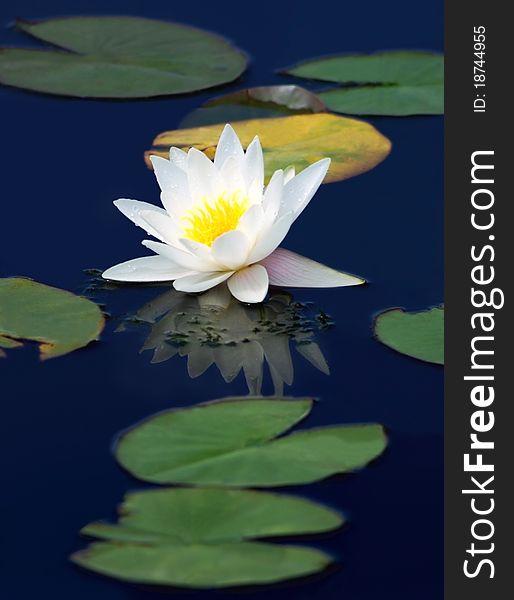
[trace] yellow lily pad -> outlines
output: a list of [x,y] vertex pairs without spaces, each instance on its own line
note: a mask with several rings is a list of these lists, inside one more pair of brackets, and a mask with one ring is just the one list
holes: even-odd
[[66,291],[23,278],[0,278],[0,347],[13,348],[21,345],[20,340],[30,340],[40,343],[40,355],[42,360],[59,356],[85,346],[91,341],[97,338],[104,326],[104,318],[99,307],[89,300]]
[[[330,157],[332,162],[324,183],[339,181],[368,171],[384,160],[391,150],[391,142],[367,122],[325,113],[318,113],[285,117],[257,119],[235,122],[233,126],[244,147],[248,146],[254,137],[258,135],[264,152],[265,178],[267,182],[275,170],[294,164],[297,173],[321,158]],[[153,142],[153,147],[145,153],[146,163],[151,167],[149,156],[154,155],[167,157],[171,145],[186,150],[192,147],[199,149],[212,159],[224,124],[217,124],[203,127],[167,131],[158,135]]]

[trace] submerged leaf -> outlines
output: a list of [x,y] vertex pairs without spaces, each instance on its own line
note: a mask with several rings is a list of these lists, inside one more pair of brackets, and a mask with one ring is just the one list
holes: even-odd
[[40,50],[12,48],[0,49],[0,83],[47,93],[84,97],[113,98],[135,98],[184,93],[203,89],[235,80],[246,68],[246,56],[221,37],[199,29],[164,21],[124,16],[62,17],[38,22],[19,22],[18,26],[22,31],[61,49],[55,50],[47,48]]
[[322,58],[306,61],[284,71],[285,73],[299,77],[343,84],[357,84],[359,87],[343,87],[321,92],[317,94],[330,110],[343,113],[363,115],[390,115],[439,114],[444,111],[444,58],[442,54],[416,51],[393,51],[362,55],[344,55]]
[[180,128],[187,128],[252,119],[300,114],[324,112],[326,108],[322,101],[313,93],[299,86],[293,85],[277,85],[275,86],[260,86],[242,90],[209,100],[199,108],[188,114],[180,124]]
[[127,581],[193,588],[213,588],[255,584],[266,584],[311,574],[322,570],[329,565],[332,559],[321,551],[308,548],[252,542],[245,542],[210,544],[172,545],[150,545],[108,542],[92,544],[90,547],[71,556],[73,562],[92,571]]
[[[258,135],[264,152],[265,172],[267,182],[274,171],[293,164],[297,173],[321,158],[330,157],[332,162],[324,183],[337,181],[357,175],[371,169],[384,160],[390,151],[391,145],[388,139],[366,122],[325,113],[284,117],[246,120],[234,123],[234,128],[244,147],[248,146],[254,137]],[[209,158],[213,158],[218,140],[223,128],[222,123],[203,127],[175,130],[162,133],[155,138],[152,149],[144,154],[147,164],[151,167],[149,156],[156,155],[167,157],[171,145],[188,150],[191,146],[203,151]]]
[[57,357],[87,345],[91,341],[97,338],[103,328],[104,318],[98,306],[89,300],[66,291],[22,278],[0,278],[0,346],[9,348],[20,345],[19,340],[32,340],[40,343],[40,353],[42,359]]
[[116,456],[121,465],[137,478],[158,483],[184,483],[202,485],[267,487],[312,482],[334,474],[350,471],[363,466],[382,452],[386,444],[386,438],[382,427],[378,425],[335,426],[301,431],[275,439],[309,412],[311,404],[309,400],[263,399],[230,399],[162,413],[149,419],[123,435],[116,446]]
[[186,544],[242,541],[246,539],[324,532],[340,526],[344,520],[337,513],[313,502],[289,496],[246,490],[236,490],[201,488],[167,488],[128,494],[119,509],[120,515],[118,526],[101,522],[91,523],[81,530],[83,534],[109,540],[121,540],[133,542],[178,543]]
[[383,312],[375,319],[375,334],[382,343],[399,352],[424,361],[440,364],[444,364],[444,308],[438,307],[425,311],[409,313],[399,309],[394,309]]

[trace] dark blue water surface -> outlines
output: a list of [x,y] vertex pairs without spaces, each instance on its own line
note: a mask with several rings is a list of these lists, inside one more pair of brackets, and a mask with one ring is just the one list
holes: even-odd
[[[290,490],[314,498],[343,511],[351,519],[348,528],[313,543],[336,556],[340,566],[328,574],[275,587],[202,593],[154,590],[95,576],[70,565],[67,556],[85,544],[76,532],[88,521],[110,516],[126,491],[141,486],[117,466],[110,451],[114,434],[156,411],[247,392],[242,375],[227,386],[214,366],[198,379],[189,379],[183,357],[152,365],[149,353],[138,354],[145,331],[114,332],[122,317],[165,290],[130,287],[95,295],[112,316],[99,342],[62,358],[40,363],[34,346],[14,351],[0,363],[2,400],[1,439],[3,575],[0,581],[0,595],[7,600],[27,600],[44,596],[58,600],[147,600],[169,593],[178,598],[253,598],[431,600],[442,597],[442,469],[443,369],[399,355],[372,339],[372,315],[394,305],[418,310],[443,300],[442,117],[380,118],[369,120],[394,143],[390,157],[373,171],[346,181],[322,187],[287,239],[286,247],[369,279],[370,285],[358,288],[295,291],[298,301],[313,301],[334,318],[336,326],[317,338],[333,372],[329,378],[298,357],[291,395],[312,395],[321,398],[306,425],[379,421],[387,426],[391,441],[385,454],[368,468],[356,474]],[[186,97],[127,102],[76,100],[27,93],[4,87],[0,89],[2,112],[2,232],[0,238],[0,276],[22,275],[81,293],[87,284],[86,267],[104,268],[146,252],[139,244],[143,234],[114,208],[111,200],[122,196],[158,203],[158,189],[141,156],[157,132],[173,128],[191,110],[220,91],[213,90]],[[251,66],[240,80],[222,90],[288,81],[274,71],[298,60],[329,53],[397,48],[443,49],[442,1],[414,2],[407,0],[344,2],[271,1],[251,2],[149,2],[125,0],[27,1],[5,2],[0,10],[2,44],[17,44],[23,38],[9,27],[15,17],[35,18],[71,14],[128,14],[170,19],[206,28],[227,36],[251,55]]]

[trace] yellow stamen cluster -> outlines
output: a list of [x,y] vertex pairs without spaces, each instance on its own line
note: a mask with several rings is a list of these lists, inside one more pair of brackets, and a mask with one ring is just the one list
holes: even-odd
[[200,205],[191,209],[182,217],[184,236],[185,238],[211,246],[215,239],[224,233],[234,230],[237,226],[241,217],[246,211],[250,204],[250,199],[240,192],[228,193],[225,192],[213,201],[204,199]]

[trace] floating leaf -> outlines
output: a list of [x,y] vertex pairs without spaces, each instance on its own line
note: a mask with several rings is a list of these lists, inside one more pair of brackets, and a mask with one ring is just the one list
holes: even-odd
[[283,116],[294,114],[316,113],[326,111],[325,105],[315,94],[299,86],[293,85],[277,85],[275,86],[264,86],[249,88],[209,100],[204,105],[188,114],[180,123],[180,127],[186,128],[246,120],[250,119]]
[[48,93],[82,97],[115,98],[133,98],[185,93],[219,85],[236,79],[246,68],[246,59],[243,53],[231,46],[221,37],[195,28],[164,21],[123,16],[109,16],[59,18],[36,22],[18,22],[18,27],[24,32],[61,49],[55,50],[47,48],[42,50],[7,48],[0,49],[0,83]]
[[361,115],[381,115],[400,116],[440,114],[444,113],[444,87],[441,83],[421,86],[400,85],[390,86],[371,86],[340,88],[323,92],[319,94],[330,110],[342,113]]
[[75,553],[71,558],[76,564],[101,574],[132,582],[176,586],[192,588],[215,588],[242,585],[270,583],[316,573],[326,568],[331,561],[330,557],[317,550],[299,547],[251,542],[242,542],[218,544],[168,545],[149,545],[108,542],[93,544],[85,550]]
[[40,343],[40,354],[42,359],[57,357],[82,347],[98,337],[104,325],[104,318],[98,306],[89,300],[66,291],[21,278],[0,278],[0,347],[14,347],[21,344],[16,340],[32,340]]
[[108,540],[122,540],[133,542],[157,542],[182,544],[232,542],[255,538],[324,532],[342,525],[342,518],[335,512],[308,500],[288,496],[255,491],[206,488],[169,488],[127,494],[119,510],[120,518],[117,526],[102,522],[90,523],[80,533]]
[[359,84],[359,87],[347,87],[321,92],[318,95],[331,111],[363,115],[388,115],[441,114],[444,109],[444,58],[441,54],[426,52],[404,51],[395,51],[364,55],[343,55],[310,60],[288,69],[284,72],[299,77],[337,83],[352,84]]
[[300,431],[284,437],[275,438],[300,419],[309,411],[311,404],[308,400],[274,399],[234,399],[209,403],[190,408],[167,411],[149,419],[123,435],[116,446],[116,458],[131,474],[141,479],[158,483],[183,483],[203,485],[268,487],[312,482],[334,474],[350,471],[363,466],[382,452],[386,444],[383,428],[377,425],[336,426]]
[[[255,135],[259,135],[264,154],[266,180],[268,181],[275,170],[294,165],[298,173],[312,163],[324,157],[330,157],[332,162],[324,183],[339,181],[372,169],[389,154],[391,143],[373,127],[367,123],[326,113],[285,117],[247,120],[234,123],[234,128],[244,147],[248,146]],[[149,155],[156,155],[167,157],[170,146],[186,149],[195,147],[203,151],[209,158],[213,158],[217,143],[223,128],[222,124],[195,128],[167,131],[157,136],[153,143],[153,148],[144,154],[147,162],[150,167]]]
[[444,364],[444,308],[438,307],[426,311],[410,313],[399,309],[394,309],[383,312],[375,319],[375,334],[382,343],[399,352],[424,361],[440,364]]

